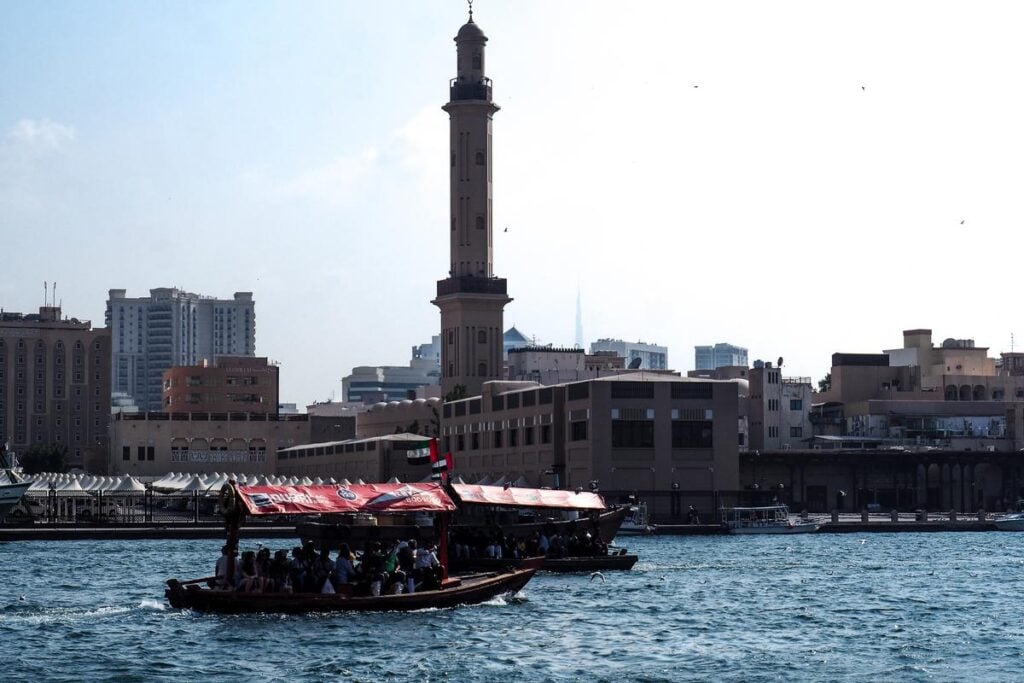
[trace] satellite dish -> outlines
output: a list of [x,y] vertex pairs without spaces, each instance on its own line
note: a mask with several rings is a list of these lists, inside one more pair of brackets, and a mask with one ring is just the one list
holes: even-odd
[[631,369],[639,369],[642,362],[642,357],[636,357],[630,361],[628,368]]
[[777,364],[777,366],[781,368],[783,365],[783,357],[780,356],[778,359]]

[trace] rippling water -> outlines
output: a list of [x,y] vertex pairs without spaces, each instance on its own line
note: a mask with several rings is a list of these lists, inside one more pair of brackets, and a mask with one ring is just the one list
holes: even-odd
[[513,681],[808,680],[1015,680],[1024,664],[1024,590],[1024,533],[948,533],[679,538],[665,537],[621,540],[642,558],[632,572],[604,572],[605,582],[586,575],[539,574],[517,598],[470,607],[399,614],[300,616],[216,616],[171,610],[161,595],[166,577],[188,578],[210,574],[221,543],[217,541],[33,542],[0,544],[5,580],[0,595],[0,642],[3,646],[5,681],[149,681],[172,680],[247,681],[290,679]]

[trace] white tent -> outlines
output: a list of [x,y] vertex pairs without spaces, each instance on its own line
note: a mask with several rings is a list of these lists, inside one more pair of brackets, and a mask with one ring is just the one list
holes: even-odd
[[180,490],[181,493],[199,492],[204,493],[208,491],[209,487],[196,475],[191,481]]
[[513,482],[512,486],[517,487],[526,488],[530,487],[528,480],[523,476],[521,476]]
[[491,484],[491,480],[489,476],[490,475],[486,475],[475,483],[478,485],[489,485]]
[[132,476],[125,476],[112,490],[119,493],[141,493],[146,490],[144,485]]
[[389,479],[387,483],[392,484],[399,484],[402,482],[396,477],[391,477],[393,478]]

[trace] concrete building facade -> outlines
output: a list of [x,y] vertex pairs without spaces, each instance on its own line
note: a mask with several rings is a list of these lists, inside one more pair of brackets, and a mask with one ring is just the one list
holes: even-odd
[[110,371],[110,330],[93,329],[89,321],[62,319],[60,306],[42,306],[38,314],[0,313],[0,443],[8,443],[14,452],[22,455],[33,445],[66,447],[68,466],[94,471],[101,466],[107,450],[111,400]]
[[713,510],[713,491],[735,489],[738,482],[738,396],[736,383],[685,379],[668,375],[640,375],[636,373],[545,387],[532,382],[489,382],[480,396],[443,404],[442,448],[454,455],[455,472],[469,483],[484,478],[514,480],[522,476],[533,486],[588,487],[592,480],[608,493],[674,491],[703,497],[705,511]]
[[106,309],[106,325],[111,331],[112,354],[111,365],[111,381],[113,390],[131,396],[141,411],[159,411],[162,405],[163,373],[171,367],[195,365],[220,355],[255,356],[255,313],[252,292],[235,292],[233,299],[224,300],[186,292],[173,288],[154,288],[148,297],[128,298],[124,289],[110,289]]
[[758,363],[748,372],[749,390],[748,408],[749,428],[749,448],[754,450],[806,448],[813,431],[810,416],[813,394],[811,377],[784,377],[780,368],[773,367],[771,363]]
[[455,39],[457,50],[457,75],[450,83],[450,100],[443,108],[450,116],[450,265],[447,278],[438,282],[435,303],[441,311],[441,355],[442,393],[447,395],[456,390],[466,395],[478,394],[483,382],[502,377],[503,308],[509,301],[506,281],[493,274],[492,155],[492,117],[500,108],[492,101],[492,84],[485,74],[485,47],[488,39],[470,16],[469,21],[461,27]]
[[217,356],[212,362],[193,366],[176,366],[164,372],[163,411],[174,414],[197,412],[241,412],[267,414],[277,414],[279,393],[279,366],[268,362],[267,358],[228,356]]

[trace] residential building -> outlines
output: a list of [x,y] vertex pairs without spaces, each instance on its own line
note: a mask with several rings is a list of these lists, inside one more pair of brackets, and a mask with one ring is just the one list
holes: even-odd
[[168,413],[219,412],[278,413],[279,377],[279,367],[264,357],[226,356],[216,356],[211,364],[206,361],[196,366],[177,366],[164,371],[163,410]]
[[89,320],[62,319],[60,306],[42,306],[37,315],[0,311],[0,443],[8,443],[16,453],[22,454],[34,445],[66,447],[68,466],[94,471],[101,466],[107,450],[111,400],[110,371],[110,330],[93,328]]
[[641,341],[635,342],[629,342],[619,339],[606,338],[590,343],[590,353],[594,354],[600,351],[613,351],[624,359],[627,368],[650,370],[668,370],[668,351],[667,347],[646,343]]
[[738,366],[748,367],[748,349],[725,343],[717,343],[712,346],[695,346],[695,367],[696,371],[711,370],[721,367]]
[[111,365],[111,379],[113,390],[131,396],[141,411],[159,411],[162,405],[163,373],[174,366],[192,366],[221,355],[255,356],[255,320],[254,303],[251,292],[235,292],[233,299],[226,300],[185,292],[175,288],[152,288],[148,297],[128,298],[124,289],[110,289],[106,310],[106,325],[111,331],[112,354]]
[[754,450],[806,448],[812,433],[810,418],[813,390],[811,377],[787,377],[782,375],[781,368],[775,367],[769,362],[755,361],[754,367],[749,370],[749,404],[748,408],[749,428],[749,448]]

